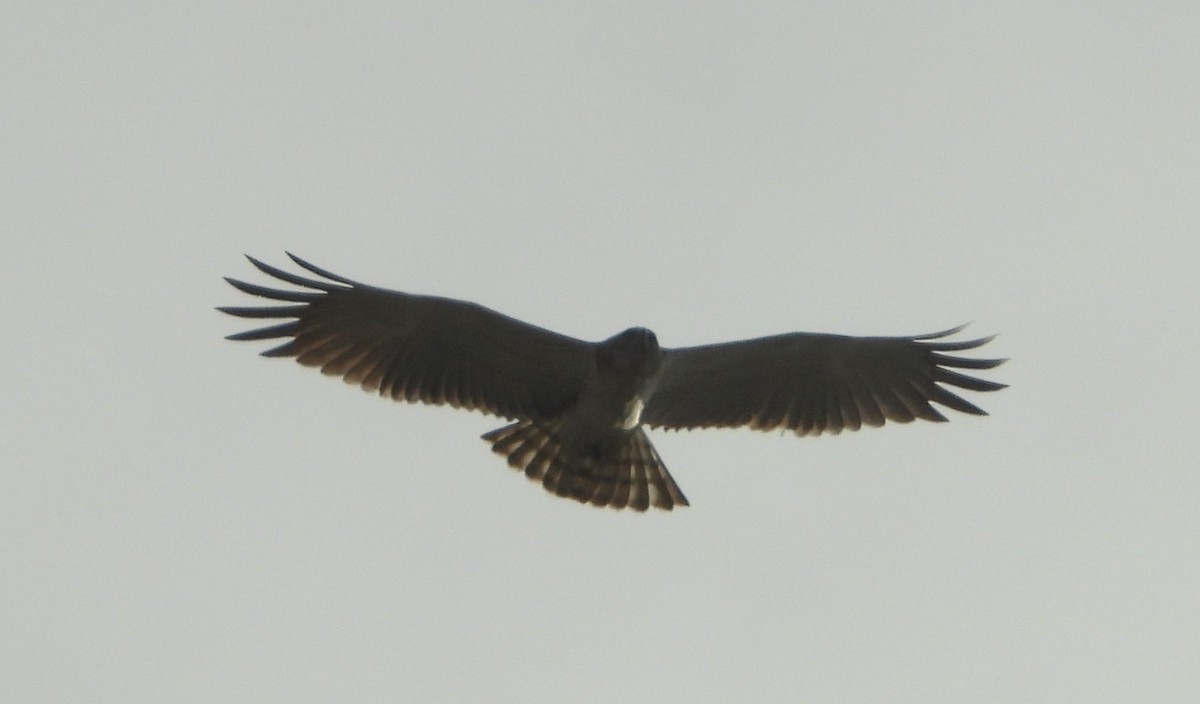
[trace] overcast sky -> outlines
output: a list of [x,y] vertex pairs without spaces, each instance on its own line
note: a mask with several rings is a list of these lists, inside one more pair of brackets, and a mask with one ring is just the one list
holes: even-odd
[[[0,700],[7,702],[649,701],[662,702],[1193,702],[1200,691],[1199,334],[1200,192],[1200,9],[1189,3],[686,3],[355,3],[7,3],[0,22],[2,232],[0,331]],[[212,307],[252,303],[220,276],[259,280],[242,253],[283,264],[285,248],[348,277],[401,290],[464,298],[590,341],[638,324],[653,328],[667,347],[802,330],[865,334],[918,334],[974,320],[965,335],[1001,334],[982,354],[1012,359],[986,376],[1012,388],[969,397],[993,414],[818,438],[735,430],[651,435],[692,507],[643,515],[594,509],[552,497],[507,467],[477,436],[502,424],[483,415],[387,402],[223,336],[247,327]]]

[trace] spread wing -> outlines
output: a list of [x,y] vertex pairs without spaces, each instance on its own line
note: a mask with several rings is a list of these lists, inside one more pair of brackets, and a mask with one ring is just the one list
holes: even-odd
[[918,418],[933,421],[947,420],[931,403],[970,414],[987,415],[984,411],[949,390],[945,386],[977,391],[994,391],[1006,385],[969,376],[954,369],[990,369],[1006,361],[1002,359],[969,359],[945,353],[979,348],[993,338],[956,342],[942,340],[965,327],[911,337],[858,337],[805,333],[796,333],[722,344],[666,350],[659,383],[643,410],[642,421],[651,426],[676,429],[747,426],[761,430],[785,428],[805,436],[884,425],[885,420],[906,423]]
[[365,285],[325,271],[289,253],[293,261],[322,280],[292,274],[249,257],[252,264],[264,273],[304,290],[297,291],[268,288],[227,278],[229,283],[243,292],[288,304],[264,307],[222,307],[217,310],[242,318],[287,320],[278,324],[230,335],[231,340],[287,339],[285,343],[261,353],[269,357],[295,357],[298,362],[396,400],[441,404],[477,410],[512,419],[538,419],[556,415],[573,405],[594,350],[594,345],[518,321],[476,304],[439,297],[412,295]]

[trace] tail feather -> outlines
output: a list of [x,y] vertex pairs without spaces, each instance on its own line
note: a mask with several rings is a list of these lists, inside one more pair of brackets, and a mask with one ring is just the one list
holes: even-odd
[[530,479],[540,481],[549,492],[585,503],[621,509],[628,507],[643,512],[652,505],[665,510],[689,504],[641,428],[623,432],[604,448],[590,452],[573,451],[561,441],[561,422],[536,423],[521,421],[485,434],[482,438],[491,443],[494,451],[506,457],[509,465],[524,472]]

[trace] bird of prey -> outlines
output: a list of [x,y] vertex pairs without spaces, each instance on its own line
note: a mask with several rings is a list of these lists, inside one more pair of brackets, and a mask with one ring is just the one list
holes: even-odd
[[286,339],[263,356],[287,357],[394,400],[446,405],[489,413],[515,422],[481,436],[514,467],[555,494],[587,504],[644,511],[651,506],[666,510],[689,504],[643,430],[643,426],[668,429],[746,426],[758,430],[786,429],[804,437],[912,420],[946,421],[931,402],[966,414],[987,414],[945,386],[985,393],[1006,386],[954,371],[992,369],[1006,360],[966,358],[945,353],[976,349],[993,338],[952,342],[944,339],[965,327],[906,337],[859,337],[799,332],[695,347],[662,348],[651,330],[635,327],[593,344],[519,321],[473,302],[403,293],[363,284],[319,268],[289,253],[294,263],[318,278],[298,275],[247,257],[258,270],[301,290],[275,289],[226,278],[231,285],[246,293],[286,304],[261,307],[219,307],[220,311],[243,318],[287,321],[227,336],[232,340]]

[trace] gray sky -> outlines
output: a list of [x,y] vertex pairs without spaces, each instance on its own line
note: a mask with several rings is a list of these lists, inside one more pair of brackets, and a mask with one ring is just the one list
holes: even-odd
[[[1192,702],[1200,688],[1200,483],[1196,470],[1200,144],[1200,11],[1190,4],[920,3],[640,3],[495,3],[450,11],[444,3],[376,3],[302,10],[293,3],[8,4],[0,21],[3,340],[0,517],[0,700],[11,702],[601,701]],[[969,334],[1003,333],[985,352],[1013,359],[990,375],[1013,388],[974,399],[993,415],[814,439],[736,430],[652,435],[693,507],[670,514],[615,513],[555,499],[507,468],[477,436],[500,425],[488,416],[384,402],[289,362],[256,357],[263,346],[221,340],[244,325],[211,309],[249,302],[219,277],[255,277],[242,252],[282,264],[285,248],[344,275],[391,288],[466,298],[581,338],[599,339],[640,323],[670,347],[797,330],[906,335],[975,320]]]

